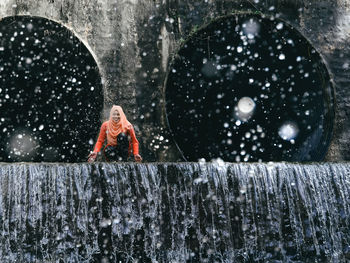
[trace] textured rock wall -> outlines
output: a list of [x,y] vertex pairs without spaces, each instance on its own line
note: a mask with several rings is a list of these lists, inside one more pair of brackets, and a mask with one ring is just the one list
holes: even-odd
[[95,58],[104,83],[105,112],[101,114],[101,119],[105,118],[112,103],[123,105],[129,118],[135,125],[141,144],[141,150],[146,160],[174,161],[181,159],[168,133],[164,109],[164,85],[171,58],[180,42],[187,38],[190,32],[203,25],[216,17],[239,11],[259,11],[277,16],[294,26],[310,41],[323,57],[334,82],[337,102],[334,135],[326,158],[330,161],[350,160],[350,151],[347,146],[350,124],[350,91],[347,87],[350,82],[349,72],[350,54],[350,14],[350,0],[196,0],[77,0],[0,0],[0,17],[19,15],[25,15],[45,17],[63,24],[73,31],[75,35],[83,41]]

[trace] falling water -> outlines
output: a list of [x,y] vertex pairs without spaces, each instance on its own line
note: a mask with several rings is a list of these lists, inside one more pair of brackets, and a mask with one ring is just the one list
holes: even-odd
[[91,164],[0,164],[0,262],[7,262],[295,262],[343,262],[350,258],[350,165],[346,164],[230,164],[217,162],[213,163],[164,163],[142,164],[129,163],[111,164],[101,163]]

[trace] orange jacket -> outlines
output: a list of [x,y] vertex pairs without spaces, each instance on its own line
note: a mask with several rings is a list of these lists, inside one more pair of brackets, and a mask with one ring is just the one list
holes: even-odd
[[[129,155],[131,154],[131,148],[134,155],[140,154],[139,153],[139,143],[136,137],[135,132],[133,126],[131,126],[131,128],[127,130],[127,132],[130,136],[131,140],[129,143]],[[98,152],[101,150],[102,146],[104,143],[107,136],[106,131],[107,133],[107,125],[108,121],[107,121],[103,123],[100,129],[100,132],[94,150],[94,152]],[[104,147],[106,148],[109,144],[108,144]]]

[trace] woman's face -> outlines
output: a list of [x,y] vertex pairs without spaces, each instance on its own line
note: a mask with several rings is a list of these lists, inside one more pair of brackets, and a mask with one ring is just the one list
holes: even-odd
[[113,121],[118,123],[120,120],[120,114],[118,110],[115,110],[112,115],[112,119]]

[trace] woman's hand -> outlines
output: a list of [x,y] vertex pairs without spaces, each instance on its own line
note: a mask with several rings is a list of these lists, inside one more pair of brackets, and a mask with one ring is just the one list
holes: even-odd
[[91,152],[88,157],[88,162],[94,162],[97,156],[97,152]]
[[135,157],[134,158],[136,162],[141,162],[142,161],[142,157],[138,154],[133,156]]

